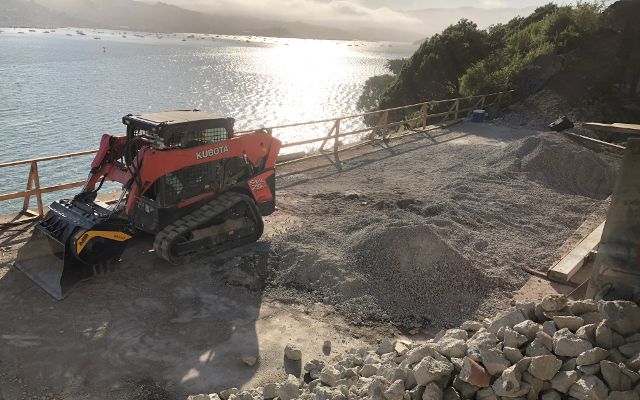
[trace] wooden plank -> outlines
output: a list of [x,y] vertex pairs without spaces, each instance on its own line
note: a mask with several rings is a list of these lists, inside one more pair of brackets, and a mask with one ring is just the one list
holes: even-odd
[[640,124],[633,124],[619,123],[607,124],[591,122],[583,123],[583,127],[594,130],[598,131],[602,131],[635,135],[640,135]]
[[550,279],[558,282],[565,283],[569,281],[573,276],[582,266],[586,258],[592,250],[596,249],[600,242],[605,223],[603,222],[585,238],[570,252],[554,265],[549,270],[547,274]]
[[589,137],[566,131],[562,133],[570,137],[584,142],[593,144],[613,150],[622,153],[627,148],[613,143],[603,141]]

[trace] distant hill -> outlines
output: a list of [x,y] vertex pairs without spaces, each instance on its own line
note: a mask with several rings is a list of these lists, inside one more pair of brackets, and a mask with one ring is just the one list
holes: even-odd
[[160,2],[152,4],[133,0],[1,0],[0,4],[0,25],[43,26],[60,26],[69,25],[86,28],[121,29],[154,32],[182,32],[289,37],[348,40],[352,39],[369,40],[400,40],[408,37],[415,38],[416,34],[398,31],[386,36],[384,30],[366,31],[353,31],[295,21],[281,21],[239,16],[222,15],[199,12]]

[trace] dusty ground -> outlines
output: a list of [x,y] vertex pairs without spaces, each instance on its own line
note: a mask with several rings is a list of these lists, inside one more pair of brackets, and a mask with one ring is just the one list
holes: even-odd
[[[384,145],[366,146],[343,155],[338,165],[324,158],[283,166],[279,170],[277,213],[265,219],[269,232],[256,244],[215,259],[208,259],[178,268],[157,260],[148,250],[150,238],[142,238],[126,252],[118,272],[83,284],[62,302],[54,302],[12,266],[15,253],[27,234],[14,227],[0,234],[0,399],[50,398],[123,399],[178,398],[186,393],[213,392],[231,386],[256,386],[268,381],[277,381],[301,366],[283,363],[282,349],[289,340],[302,347],[304,358],[333,356],[397,329],[425,334],[466,319],[489,315],[506,306],[515,293],[530,277],[523,268],[545,269],[562,253],[563,245],[587,217],[600,219],[615,174],[607,162],[560,137],[536,136],[537,132],[496,126],[466,124]],[[241,358],[259,354],[260,360],[255,368],[242,364]],[[332,353],[323,355],[323,341],[332,340]]]

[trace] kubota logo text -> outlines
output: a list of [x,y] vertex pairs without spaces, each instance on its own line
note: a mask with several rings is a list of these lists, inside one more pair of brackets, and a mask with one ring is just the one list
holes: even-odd
[[196,158],[197,160],[211,157],[228,152],[229,150],[228,146],[224,145],[226,146],[222,146],[210,149],[200,151],[196,153]]

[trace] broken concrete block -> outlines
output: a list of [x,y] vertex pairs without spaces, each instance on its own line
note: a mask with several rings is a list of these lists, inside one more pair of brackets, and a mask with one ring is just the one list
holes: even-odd
[[503,353],[504,355],[511,364],[515,364],[523,358],[521,351],[517,348],[508,347],[504,347],[503,349]]
[[334,366],[325,366],[322,370],[319,378],[321,382],[328,386],[332,387],[336,385],[337,381],[341,378],[341,372],[337,370]]
[[578,373],[575,371],[559,371],[551,380],[551,385],[553,389],[561,393],[566,394],[569,390],[572,385],[578,380]]
[[560,329],[566,328],[574,332],[579,328],[584,325],[584,321],[581,317],[577,316],[554,316],[553,320],[557,327]]
[[405,392],[404,381],[399,379],[393,382],[388,388],[388,389],[384,391],[384,396],[386,400],[402,400]]
[[576,357],[583,352],[592,348],[593,346],[590,342],[579,338],[568,329],[564,328],[556,332],[553,337],[553,351],[557,356]]
[[467,351],[467,343],[463,340],[447,336],[445,336],[437,342],[437,350],[443,355],[449,358],[455,357],[460,358],[465,356]]
[[562,361],[553,355],[543,355],[545,356],[532,357],[530,364],[528,369],[529,373],[535,377],[544,381],[551,380],[556,374],[560,369],[562,365]]
[[521,310],[513,308],[498,315],[498,317],[494,319],[488,327],[487,330],[492,333],[496,334],[500,328],[508,327],[512,327],[517,324],[526,320],[526,319]]
[[606,359],[609,355],[608,351],[599,347],[594,347],[594,348],[586,351],[580,354],[577,358],[576,362],[578,366],[595,364],[601,361]]
[[572,385],[569,391],[569,395],[579,400],[596,400],[600,399],[604,400],[608,395],[609,390],[605,384],[600,379],[595,376],[588,376],[581,378]]
[[534,339],[537,332],[538,332],[542,329],[541,325],[530,320],[526,320],[513,326],[513,330],[525,336],[530,340]]
[[424,387],[424,390],[421,399],[424,400],[442,400],[443,398],[443,391],[438,385],[434,383],[430,383]]
[[564,310],[568,303],[568,299],[564,296],[559,294],[554,294],[546,297],[542,300],[541,305],[544,311],[551,312]]
[[511,363],[507,360],[502,351],[495,348],[492,349],[480,350],[480,356],[484,367],[489,374],[495,376],[499,375],[507,368],[511,366]]
[[590,299],[586,299],[584,300],[573,301],[568,304],[568,308],[570,312],[574,315],[579,316],[588,312],[594,312],[598,311],[598,305],[594,300]]
[[413,368],[413,372],[418,385],[427,385],[427,384],[437,380],[442,377],[446,377],[450,376],[454,369],[453,365],[449,362],[439,361],[428,355]]
[[463,381],[478,387],[487,387],[490,385],[491,377],[483,367],[469,357],[465,357],[462,366],[461,370],[459,374],[459,378]]
[[302,353],[301,351],[296,345],[292,344],[288,344],[285,346],[284,353],[285,357],[290,360],[294,361],[298,361],[302,359]]
[[616,391],[626,391],[631,390],[640,379],[640,377],[637,373],[630,370],[623,364],[616,364],[606,360],[600,362],[601,373],[605,381],[611,390]]
[[265,400],[269,400],[274,398],[278,396],[278,385],[274,383],[268,383],[264,385],[263,390],[263,397]]
[[506,327],[503,334],[503,342],[506,347],[518,348],[525,344],[529,340],[527,336],[519,333],[509,327]]

